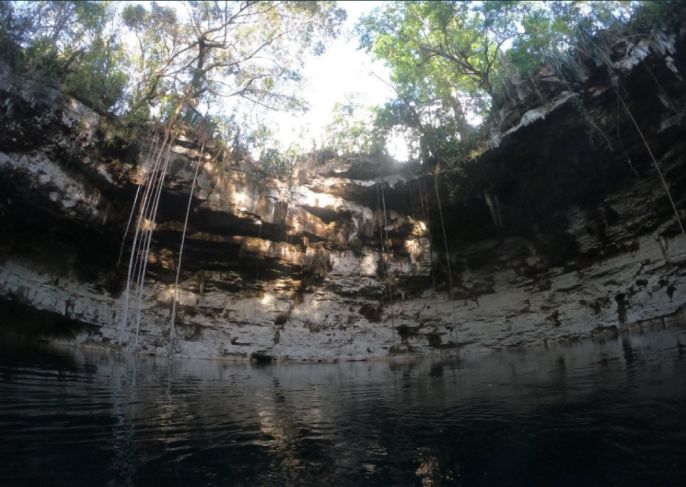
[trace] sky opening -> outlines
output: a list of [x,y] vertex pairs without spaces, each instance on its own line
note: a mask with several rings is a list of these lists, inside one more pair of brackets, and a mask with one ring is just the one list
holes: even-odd
[[[326,144],[326,128],[333,121],[335,104],[352,101],[356,108],[352,118],[372,122],[371,108],[382,105],[394,96],[389,69],[380,61],[373,59],[372,55],[359,48],[359,41],[354,29],[360,18],[387,2],[375,1],[339,1],[338,6],[346,10],[347,18],[341,27],[339,36],[335,39],[327,41],[324,53],[317,55],[310,53],[305,58],[302,73],[302,85],[298,92],[308,109],[305,113],[294,113],[264,110],[241,99],[229,98],[223,100],[223,111],[228,114],[236,114],[237,118],[248,117],[253,124],[256,119],[270,130],[273,141],[281,152],[295,148],[299,152],[308,152],[314,149],[323,149]],[[391,156],[400,161],[409,160],[411,150],[406,138],[400,132],[390,135],[386,143],[386,149]],[[179,16],[184,17],[188,15],[184,2],[170,2],[162,1],[158,4],[174,8]],[[134,50],[137,46],[135,37],[131,34],[125,40]],[[264,147],[254,147],[251,155],[257,159]],[[147,4],[146,0],[130,2]]]
[[[348,16],[337,39],[328,43],[326,51],[321,56],[309,55],[305,61],[303,95],[310,110],[303,114],[291,114],[283,112],[274,114],[274,135],[281,145],[287,148],[292,142],[309,149],[313,144],[320,148],[325,136],[326,127],[332,120],[335,105],[350,99],[361,107],[360,112],[352,116],[363,118],[367,115],[364,110],[384,103],[392,98],[394,93],[389,80],[389,70],[379,61],[374,60],[370,54],[358,49],[359,42],[353,30],[359,18],[384,2],[372,1],[343,1],[338,4],[347,11]],[[401,160],[407,160],[407,149],[402,142],[394,139],[389,150],[390,154]]]

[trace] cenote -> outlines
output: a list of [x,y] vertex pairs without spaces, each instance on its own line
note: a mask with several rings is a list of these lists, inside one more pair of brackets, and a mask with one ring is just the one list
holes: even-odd
[[233,1],[178,2],[0,1],[0,485],[323,486],[686,486],[686,2],[452,1],[372,2]]
[[681,328],[625,336],[599,343],[587,342],[561,347],[439,360],[358,362],[334,364],[232,365],[214,361],[123,357],[104,352],[17,347],[3,348],[0,361],[0,483],[42,485],[351,485],[531,485],[608,486],[685,485],[686,476],[686,332]]

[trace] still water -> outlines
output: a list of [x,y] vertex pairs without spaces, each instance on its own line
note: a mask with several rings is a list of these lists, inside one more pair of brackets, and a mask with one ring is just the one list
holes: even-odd
[[590,342],[552,349],[465,357],[443,361],[425,360],[409,364],[361,363],[263,366],[231,365],[208,361],[129,359],[100,352],[61,352],[4,346],[0,351],[0,485],[324,485],[328,487],[352,485],[490,485],[611,486],[686,485],[686,330],[671,329],[643,335],[628,335],[601,344]]

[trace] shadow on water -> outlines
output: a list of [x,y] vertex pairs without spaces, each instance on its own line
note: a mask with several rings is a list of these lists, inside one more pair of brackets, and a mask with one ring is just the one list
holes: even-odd
[[435,361],[274,365],[230,365],[212,361],[164,360],[73,350],[66,353],[16,342],[0,345],[0,484],[313,485],[325,482],[334,485],[686,485],[686,363],[684,356],[685,330],[672,329],[600,343],[578,343],[572,346]]

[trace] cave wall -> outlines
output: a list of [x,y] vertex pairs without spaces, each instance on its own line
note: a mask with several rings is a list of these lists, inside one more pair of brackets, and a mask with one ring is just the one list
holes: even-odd
[[[402,353],[454,353],[461,350],[491,350],[592,337],[608,340],[621,333],[683,322],[686,243],[646,148],[647,143],[661,167],[683,219],[686,206],[683,75],[686,71],[684,29],[676,28],[634,43],[618,37],[612,44],[612,67],[589,56],[576,82],[558,79],[544,66],[532,81],[514,83],[514,98],[500,101],[489,145],[476,159],[481,185],[466,198],[449,201],[447,189],[459,177],[447,170],[437,174],[449,247],[450,280],[432,175],[390,162],[357,157],[301,161],[291,178],[279,180],[261,173],[248,161],[229,161],[210,146],[203,161],[190,217],[176,317],[178,341],[170,352],[180,356],[216,358],[364,359]],[[140,330],[121,327],[130,238],[120,247],[148,147],[132,141],[120,125],[46,85],[18,77],[0,65],[0,224],[0,309],[4,328],[25,333],[21,309],[44,313],[40,336],[69,343],[107,345],[133,351],[137,334],[140,352],[161,355],[169,354],[169,324],[174,275],[184,213],[199,148],[194,140],[178,136],[166,180],[149,260]],[[646,144],[620,103],[637,119]]]

